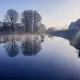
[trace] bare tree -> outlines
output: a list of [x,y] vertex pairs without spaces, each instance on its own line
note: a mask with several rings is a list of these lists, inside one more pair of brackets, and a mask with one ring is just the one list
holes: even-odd
[[27,32],[30,32],[32,27],[33,21],[33,11],[31,10],[27,10],[29,11],[24,10],[22,14],[21,22],[23,23],[25,27]]
[[37,30],[39,26],[38,26],[41,22],[41,18],[40,14],[36,11],[31,10],[25,11],[27,10],[23,11],[21,21],[25,26],[27,31],[31,32],[36,31],[37,31]]
[[18,22],[19,16],[18,12],[13,9],[9,9],[6,13],[5,17],[4,18],[5,22],[10,23],[11,28],[12,26],[12,31],[14,31],[14,25]]
[[39,26],[41,23],[42,18],[41,18],[40,14],[36,11],[34,11],[34,28],[33,28],[35,33],[36,30],[37,32],[39,28]]

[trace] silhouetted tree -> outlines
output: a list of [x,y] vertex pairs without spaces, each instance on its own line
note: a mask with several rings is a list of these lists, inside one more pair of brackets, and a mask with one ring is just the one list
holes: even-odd
[[23,11],[21,21],[25,26],[26,27],[26,31],[29,32],[37,31],[39,26],[38,26],[41,22],[41,18],[40,14],[36,11],[31,10],[25,11],[27,10]]
[[10,23],[11,27],[12,27],[12,31],[14,31],[14,26],[17,22],[19,17],[18,11],[17,13],[14,9],[9,9],[6,13],[5,17],[4,18],[5,22]]
[[5,47],[6,49],[6,51],[10,57],[15,57],[19,52],[19,47],[14,39],[14,37],[11,38],[13,39],[9,42],[7,42]]

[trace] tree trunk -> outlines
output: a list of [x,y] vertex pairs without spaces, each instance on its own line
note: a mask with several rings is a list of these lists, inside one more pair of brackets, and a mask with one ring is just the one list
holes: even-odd
[[12,22],[11,26],[12,28],[12,32],[14,32],[14,26]]

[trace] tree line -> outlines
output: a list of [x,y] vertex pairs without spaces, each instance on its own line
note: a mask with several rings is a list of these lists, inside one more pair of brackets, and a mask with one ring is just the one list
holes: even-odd
[[[4,17],[4,22],[2,23],[2,27],[0,27],[0,30],[11,30],[13,32],[17,29],[21,27],[23,27],[20,29],[24,29],[25,32],[37,32],[40,27],[40,26],[44,26],[45,27],[44,23],[43,25],[42,22],[42,18],[40,14],[35,10],[24,10],[21,15],[19,19],[19,14],[16,10],[12,9],[9,9],[6,13]],[[20,20],[20,24],[19,22]]]

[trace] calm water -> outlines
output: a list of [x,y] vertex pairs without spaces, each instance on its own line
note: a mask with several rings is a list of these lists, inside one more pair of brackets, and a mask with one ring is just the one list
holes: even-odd
[[51,38],[47,36],[35,35],[16,35],[12,36],[8,35],[9,36],[3,35],[4,36],[0,36],[0,80],[73,80],[73,78],[78,79],[76,78],[80,79],[80,67],[79,50],[79,40],[78,43],[76,41],[62,38],[60,37],[55,36],[51,37]]

